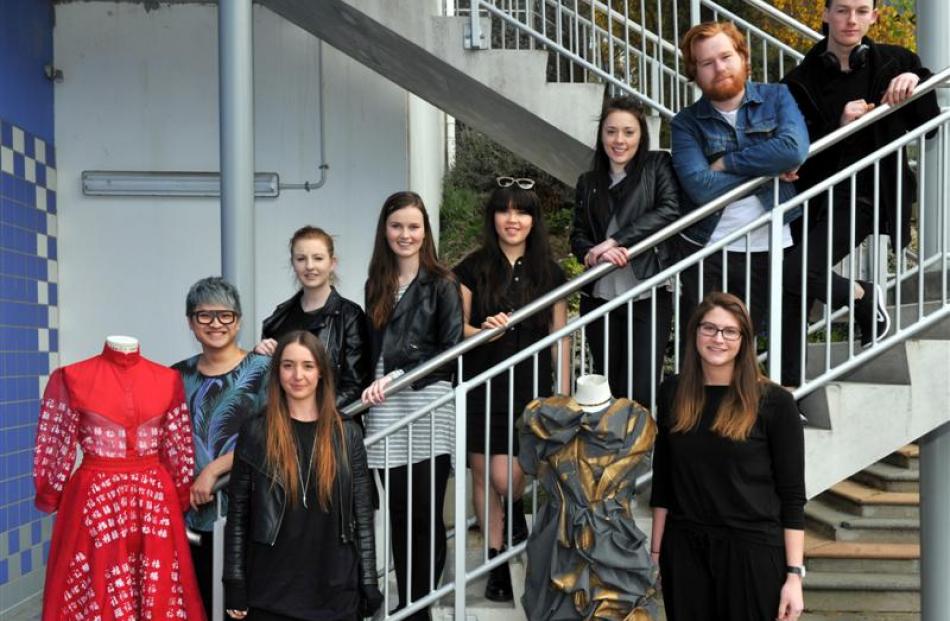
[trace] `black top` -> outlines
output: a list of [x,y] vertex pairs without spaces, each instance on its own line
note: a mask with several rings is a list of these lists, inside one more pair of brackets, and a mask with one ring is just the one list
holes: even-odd
[[[355,616],[358,602],[358,560],[354,543],[341,543],[338,520],[321,509],[317,499],[315,474],[311,474],[306,496],[306,508],[301,503],[287,504],[281,527],[273,546],[252,542],[248,551],[248,602],[250,606],[298,619],[329,621]],[[304,471],[302,480],[307,481],[306,471],[316,431],[316,423],[292,420],[298,452],[299,463]]]
[[[836,67],[826,68],[826,75],[827,79],[818,95],[819,103],[830,118],[840,118],[847,102],[863,99],[872,102],[871,85],[871,68],[866,61],[862,66],[845,73]],[[855,162],[867,153],[867,147],[861,147],[869,141],[869,135],[862,136],[860,132],[844,140],[840,148],[842,156],[841,165],[845,165]]]
[[[472,291],[470,325],[480,327],[486,317],[503,312],[511,314],[521,306],[514,301],[528,299],[524,292],[531,284],[531,274],[526,272],[523,257],[516,260],[509,272],[503,302],[498,308],[491,308],[481,317],[476,316],[478,309],[486,306],[481,297],[484,293],[480,291],[477,278],[479,257],[477,252],[467,256],[453,270],[460,284]],[[549,322],[529,319],[510,328],[497,340],[484,344],[465,355],[463,362],[463,376],[468,379],[530,346],[549,334]],[[526,404],[535,398],[534,365],[532,357],[516,364],[513,408],[515,416],[519,415]],[[491,411],[508,413],[509,406],[508,372],[503,372],[491,380]],[[538,379],[537,396],[551,396],[553,384],[552,356],[547,352],[538,352]],[[484,412],[485,402],[485,391],[482,386],[469,392],[468,411]],[[546,290],[552,290],[565,282],[564,271],[552,260],[551,272],[555,277]]]
[[657,418],[658,430],[654,455],[654,474],[651,506],[668,508],[668,520],[690,526],[719,529],[731,536],[751,542],[779,546],[784,546],[783,529],[803,529],[805,497],[803,425],[792,395],[777,384],[764,384],[757,419],[747,440],[739,442],[724,438],[710,430],[717,410],[728,388],[724,386],[706,386],[706,402],[698,426],[687,433],[671,433],[671,406],[678,378],[674,376],[664,381],[659,393]]
[[282,335],[295,330],[309,330],[316,324],[322,324],[325,306],[309,312],[303,310],[299,302],[290,305],[285,319],[280,328]]

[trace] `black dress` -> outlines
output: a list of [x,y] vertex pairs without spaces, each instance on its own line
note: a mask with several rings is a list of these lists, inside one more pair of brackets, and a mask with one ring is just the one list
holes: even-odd
[[[470,452],[484,454],[508,454],[509,422],[511,421],[513,454],[517,455],[519,449],[518,434],[513,425],[529,402],[538,397],[550,396],[553,390],[554,378],[552,356],[546,351],[537,353],[537,382],[535,378],[534,356],[515,365],[513,399],[509,399],[509,371],[504,371],[490,380],[489,429],[488,447],[485,446],[486,390],[484,383],[470,391],[467,398],[467,445]],[[463,378],[470,379],[498,363],[527,348],[549,334],[549,314],[541,313],[508,329],[501,338],[478,347],[465,355],[463,361]],[[526,299],[525,290],[531,283],[523,259],[519,258],[510,269],[502,305],[478,312],[484,305],[477,277],[480,258],[478,250],[465,258],[453,270],[460,284],[472,291],[470,325],[480,327],[486,316],[503,312],[511,314],[522,305],[515,301]],[[552,262],[553,281],[545,289],[550,290],[566,282],[563,270]]]

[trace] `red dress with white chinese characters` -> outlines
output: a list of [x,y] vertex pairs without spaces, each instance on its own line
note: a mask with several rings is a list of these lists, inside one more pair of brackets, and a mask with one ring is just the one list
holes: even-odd
[[[194,465],[190,419],[178,373],[141,357],[139,353],[121,353],[106,347],[101,355],[57,370],[50,376],[41,406],[34,459],[34,477],[37,507],[48,512],[58,510],[48,559],[42,621],[126,621],[180,619],[201,621],[205,618],[186,537],[183,512],[187,509]],[[81,466],[73,473],[77,442],[84,453]]]

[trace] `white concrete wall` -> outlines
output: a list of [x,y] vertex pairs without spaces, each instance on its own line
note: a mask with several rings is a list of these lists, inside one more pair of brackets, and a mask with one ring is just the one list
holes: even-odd
[[[184,322],[184,297],[189,285],[202,276],[220,273],[219,203],[214,199],[140,199],[83,197],[79,178],[82,170],[214,170],[218,169],[217,18],[215,6],[174,6],[145,11],[140,5],[92,2],[56,5],[55,62],[66,77],[56,88],[56,138],[59,170],[61,362],[70,363],[98,352],[106,334],[131,334],[142,340],[143,354],[167,364],[198,350]],[[256,207],[256,291],[241,291],[243,297],[254,296],[259,316],[242,327],[247,341],[258,336],[260,320],[294,291],[286,244],[293,230],[308,223],[324,227],[336,237],[342,293],[360,302],[378,209],[386,195],[417,182],[433,213],[441,196],[436,184],[442,175],[441,114],[426,110],[416,119],[408,93],[328,46],[324,46],[327,160],[330,166],[327,184],[315,192],[284,191],[278,200],[259,200]],[[255,6],[255,68],[256,170],[278,172],[285,183],[318,179],[318,40],[266,10]]]

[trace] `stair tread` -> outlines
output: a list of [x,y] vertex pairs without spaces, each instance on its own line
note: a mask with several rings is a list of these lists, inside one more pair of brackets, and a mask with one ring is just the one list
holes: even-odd
[[855,529],[902,529],[919,530],[919,520],[915,518],[863,517],[837,510],[823,503],[819,499],[806,503],[805,510],[806,515],[836,528]]
[[920,591],[920,576],[913,574],[850,572],[808,572],[803,585],[806,590],[848,590],[871,591]]
[[893,451],[896,453],[909,458],[919,458],[919,446],[915,444],[910,444]]
[[863,471],[873,476],[889,481],[900,481],[904,482],[909,481],[915,482],[920,480],[918,471],[896,466],[882,462],[877,462],[866,467]]
[[915,560],[920,558],[920,544],[863,542],[840,542],[817,536],[806,531],[805,558],[854,559],[909,560]]
[[920,500],[919,493],[911,492],[889,492],[871,487],[852,480],[845,480],[831,487],[829,491],[834,494],[861,505],[919,505]]

